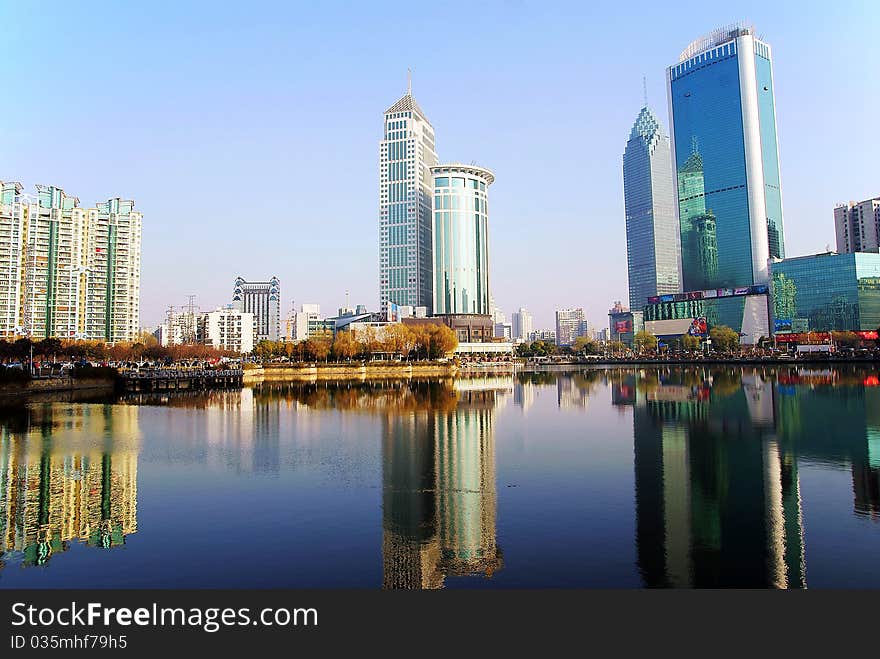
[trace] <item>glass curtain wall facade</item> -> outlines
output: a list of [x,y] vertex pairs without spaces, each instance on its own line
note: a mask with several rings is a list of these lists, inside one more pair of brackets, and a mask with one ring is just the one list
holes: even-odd
[[650,296],[681,292],[679,231],[675,215],[671,166],[670,143],[653,111],[644,106],[632,129],[623,157],[624,190],[627,240],[627,259],[630,309],[640,310]]
[[754,36],[754,27],[734,26],[718,30],[693,43],[682,53],[679,62],[666,70],[681,241],[682,283],[685,291],[768,282],[768,259],[784,257],[783,224],[771,54],[770,46]]
[[426,307],[429,315],[433,308],[432,246],[432,186],[431,167],[438,163],[434,141],[434,129],[412,96],[409,92],[385,112],[383,139],[380,144],[379,285],[380,311],[386,318],[390,304]]
[[454,164],[439,166],[432,168],[434,184],[433,236],[434,240],[434,314],[489,314],[489,306],[488,188],[494,181],[494,176],[490,171],[480,167]]
[[772,263],[773,316],[776,323],[802,332],[853,331],[872,331],[880,328],[880,253],[858,253],[840,254],[828,253],[787,259]]

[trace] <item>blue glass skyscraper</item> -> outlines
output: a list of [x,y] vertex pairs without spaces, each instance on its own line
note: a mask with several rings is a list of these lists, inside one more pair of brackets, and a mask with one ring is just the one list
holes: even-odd
[[681,292],[679,230],[675,215],[669,138],[665,134],[654,112],[646,106],[640,112],[632,129],[623,157],[624,188],[627,244],[627,261],[630,310],[641,311],[649,296]]
[[771,53],[770,46],[755,36],[753,27],[738,25],[720,29],[692,43],[681,55],[678,63],[667,69],[667,84],[681,242],[682,282],[685,291],[741,286],[767,282],[769,258],[784,258],[783,223]]

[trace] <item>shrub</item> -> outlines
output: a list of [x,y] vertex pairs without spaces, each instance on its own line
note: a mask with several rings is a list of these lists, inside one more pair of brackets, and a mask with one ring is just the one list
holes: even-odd
[[71,377],[75,379],[92,380],[111,380],[116,381],[119,377],[119,373],[116,368],[108,367],[96,367],[89,365],[76,365],[71,372]]
[[31,381],[31,375],[29,371],[21,369],[0,367],[0,386],[9,384],[23,386]]

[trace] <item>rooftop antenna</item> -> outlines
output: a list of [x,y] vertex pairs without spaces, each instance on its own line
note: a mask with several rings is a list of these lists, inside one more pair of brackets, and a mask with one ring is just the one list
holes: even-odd
[[412,81],[411,70],[409,67],[407,70],[407,95],[411,96],[412,88]]
[[643,75],[643,93],[644,107],[648,107],[648,100],[647,87],[646,76]]

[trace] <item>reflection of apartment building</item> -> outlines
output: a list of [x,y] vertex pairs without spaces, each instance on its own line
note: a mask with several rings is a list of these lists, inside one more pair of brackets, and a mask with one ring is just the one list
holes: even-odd
[[[30,421],[32,428],[20,433],[12,433],[0,443],[0,554],[28,565],[45,565],[53,555],[66,550],[73,540],[104,549],[124,544],[126,536],[137,532],[137,407],[111,411],[101,405],[74,418],[62,419],[65,423],[47,441],[42,428],[43,424],[57,425],[57,408],[48,407],[38,411]],[[90,442],[96,437],[105,436],[112,425],[114,446],[97,447]],[[83,450],[69,450],[72,445]]]

